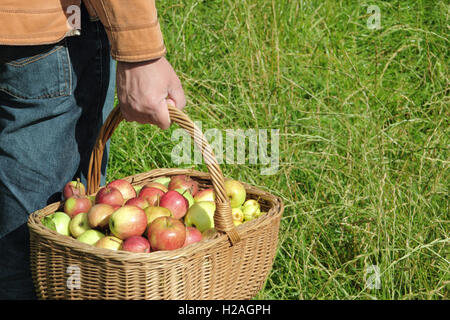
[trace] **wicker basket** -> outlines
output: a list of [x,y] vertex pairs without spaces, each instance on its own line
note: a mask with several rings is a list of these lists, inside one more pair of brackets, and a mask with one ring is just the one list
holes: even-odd
[[[197,145],[202,147],[203,155],[209,173],[182,169],[159,169],[125,178],[134,185],[143,185],[150,181],[162,176],[185,174],[199,182],[200,188],[213,187],[216,195],[216,211],[214,216],[215,228],[219,231],[214,236],[184,248],[171,251],[161,251],[149,253],[134,253],[104,249],[82,243],[70,237],[61,235],[45,227],[41,222],[42,218],[62,208],[63,202],[54,203],[31,214],[28,221],[30,236],[31,269],[37,297],[43,299],[250,299],[261,289],[271,268],[277,247],[279,225],[283,210],[283,204],[280,198],[274,196],[269,193],[244,183],[247,193],[247,197],[257,199],[266,213],[258,218],[235,227],[232,221],[231,210],[224,188],[224,178],[209,145],[201,133],[184,113],[170,105],[169,109],[171,120],[189,132]],[[87,187],[89,194],[95,194],[99,187],[101,161],[105,144],[117,126],[123,119],[118,108],[115,108],[103,126],[92,154]],[[68,285],[75,275],[79,285]]]

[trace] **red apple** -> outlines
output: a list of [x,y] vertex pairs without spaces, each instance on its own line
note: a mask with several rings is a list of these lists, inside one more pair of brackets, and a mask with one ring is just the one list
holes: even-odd
[[122,250],[131,252],[142,253],[146,253],[150,252],[150,245],[147,239],[141,236],[131,236],[124,241],[122,245]]
[[170,190],[161,197],[159,204],[159,206],[169,209],[172,214],[174,218],[179,219],[183,217],[186,213],[189,208],[189,204],[187,199],[177,191]]
[[160,198],[166,193],[160,189],[152,187],[143,187],[140,192],[139,195],[140,198],[144,198],[149,204],[149,206],[155,206],[159,204]]
[[186,190],[186,189],[190,192],[192,196],[195,196],[198,191],[198,182],[189,177],[185,175],[178,175],[172,177],[168,187],[169,190],[181,189]]
[[96,196],[96,204],[102,203],[111,205],[112,206],[122,206],[124,201],[124,199],[120,191],[114,187],[110,187],[106,186],[106,187],[101,188],[98,192]]
[[168,190],[168,188],[164,185],[158,182],[153,181],[148,183],[143,187],[152,187],[160,189],[164,192],[167,192]]
[[132,198],[126,201],[125,205],[132,205],[140,207],[141,209],[145,209],[145,208],[149,207],[149,205],[146,199],[138,197],[134,197],[136,198]]
[[141,236],[147,228],[147,217],[144,211],[140,208],[136,206],[129,206],[127,205],[120,208],[114,212],[111,216],[109,220],[109,224],[110,230],[114,235],[120,239],[124,240],[132,236]]
[[95,205],[91,207],[87,214],[88,221],[91,228],[98,228],[96,227],[103,228],[107,226],[108,226],[110,217],[113,213],[115,211],[114,207],[108,204],[101,203]]
[[195,203],[196,202],[205,201],[215,201],[215,194],[213,189],[211,188],[207,189],[205,189],[197,192],[194,198]]
[[92,205],[90,200],[88,197],[84,196],[79,196],[75,195],[70,197],[65,201],[64,208],[64,212],[70,216],[70,219],[74,217],[78,214],[84,212],[88,212]]
[[63,190],[63,193],[64,199],[68,199],[70,197],[75,195],[79,196],[83,196],[86,195],[86,191],[85,186],[81,183],[79,179],[76,181],[71,181],[66,184]]
[[193,243],[194,243],[198,242],[202,240],[202,234],[199,230],[194,227],[186,227],[186,238],[183,247],[185,247]]
[[135,190],[131,183],[125,180],[122,179],[118,179],[111,182],[106,186],[111,187],[118,189],[121,193],[123,197],[124,201],[136,197],[137,195]]
[[155,219],[150,225],[147,231],[148,237],[151,247],[152,251],[165,250],[172,250],[177,249],[182,247],[185,241],[186,237],[186,228],[184,224],[179,220],[175,218],[171,217],[164,217],[166,216]]

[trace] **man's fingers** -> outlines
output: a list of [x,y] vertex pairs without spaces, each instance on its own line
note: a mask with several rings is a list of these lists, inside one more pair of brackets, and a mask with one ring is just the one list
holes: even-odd
[[169,98],[171,98],[173,100],[176,107],[181,110],[185,107],[186,103],[186,100],[184,92],[181,86],[182,85],[178,86],[177,86],[169,91]]
[[168,109],[167,101],[166,99],[162,99],[159,104],[155,108],[156,113],[153,113],[153,117],[155,121],[155,124],[162,129],[165,130],[169,128],[171,123],[169,114]]

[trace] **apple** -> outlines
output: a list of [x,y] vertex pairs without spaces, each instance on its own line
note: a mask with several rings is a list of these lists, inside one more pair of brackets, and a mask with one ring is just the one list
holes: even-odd
[[162,176],[164,177],[160,177],[154,180],[154,182],[157,182],[165,186],[166,187],[168,187],[169,183],[170,183],[171,179],[170,177]]
[[216,207],[215,203],[211,201],[203,201],[199,202],[195,202],[192,206],[188,211],[184,219],[186,226],[193,226],[197,228],[200,232],[204,232],[206,230],[214,227],[214,215]]
[[101,188],[96,195],[96,204],[101,204],[99,203],[108,204],[114,207],[115,206],[122,206],[124,202],[124,199],[121,192],[116,188],[107,186],[102,188]]
[[158,182],[153,181],[148,183],[143,187],[152,187],[157,188],[163,191],[164,193],[168,191],[168,188],[164,185]]
[[243,210],[244,219],[245,221],[249,221],[259,217],[260,213],[260,209],[259,205],[257,206],[253,205],[249,205],[244,207],[243,206],[242,212]]
[[64,206],[64,212],[69,215],[70,219],[74,217],[78,214],[82,212],[88,212],[92,205],[92,204],[89,198],[85,196],[79,196],[75,195],[70,197],[65,201]]
[[70,232],[71,235],[76,238],[86,231],[92,229],[89,224],[87,213],[84,212],[77,215],[73,218],[71,220],[69,224],[69,228]]
[[244,202],[246,198],[246,191],[244,187],[239,181],[235,180],[226,180],[224,184],[226,193],[230,200],[230,204],[232,208],[236,208],[241,206]]
[[177,249],[182,247],[185,241],[186,237],[186,228],[184,224],[179,220],[175,218],[171,217],[159,217],[152,222],[149,226],[147,231],[148,239],[150,243],[152,251],[167,250],[172,250]]
[[209,228],[202,232],[202,239],[211,239],[215,237],[218,233],[216,229],[214,228]]
[[91,202],[91,206],[95,205],[95,197],[97,196],[93,195],[89,195],[87,196],[88,198]]
[[174,218],[179,219],[185,216],[186,213],[189,208],[189,204],[187,199],[178,192],[173,190],[170,190],[162,196],[159,203],[159,206],[164,207],[170,210]]
[[126,201],[125,205],[134,205],[143,209],[147,208],[149,205],[149,204],[146,199],[138,197],[134,197],[136,198],[132,198]]
[[139,194],[140,190],[144,187],[142,186],[135,186],[137,185],[133,186],[134,190],[135,190],[136,194]]
[[105,236],[104,234],[97,230],[91,229],[88,230],[84,232],[76,238],[79,241],[87,244],[94,245],[102,238]]
[[76,180],[78,181],[71,181],[67,183],[64,187],[63,192],[64,199],[68,199],[70,197],[75,195],[82,196],[86,195],[86,190],[85,186],[81,183],[79,179]]
[[210,189],[205,189],[197,192],[195,196],[194,195],[194,200],[195,202],[204,201],[215,201],[215,194],[213,189],[209,188]]
[[145,199],[149,204],[149,206],[153,206],[158,205],[161,198],[165,193],[160,189],[152,187],[143,187],[139,193],[139,197]]
[[187,190],[192,194],[190,195],[195,196],[198,191],[198,182],[189,177],[185,175],[178,175],[172,177],[168,187],[169,190],[173,190],[180,189]]
[[172,216],[172,214],[170,210],[166,208],[157,206],[153,206],[155,207],[148,207],[145,209],[144,210],[146,214],[147,218],[147,225],[148,225],[154,220],[159,217],[164,216]]
[[139,236],[143,234],[147,227],[147,217],[143,209],[135,206],[131,206],[125,205],[114,212],[111,216],[109,220],[109,224],[110,230],[114,236],[124,240],[132,236]]
[[57,232],[63,235],[70,236],[70,231],[69,226],[71,219],[66,213],[62,212],[56,212],[54,213],[44,217],[42,220],[42,224],[48,228]]
[[236,226],[237,226],[243,223],[243,221],[235,220],[233,220],[233,224]]
[[232,208],[231,212],[233,221],[238,221],[243,222],[244,218],[244,214],[241,208]]
[[102,203],[100,203],[95,205],[88,211],[87,216],[89,224],[91,228],[103,228],[107,226],[108,226],[110,217],[113,213],[115,211],[114,207],[108,204]]
[[149,241],[145,238],[141,236],[133,236],[128,238],[124,241],[122,246],[122,250],[131,252],[140,253],[146,253],[150,252],[150,245]]
[[112,187],[118,189],[121,193],[124,201],[133,198],[137,196],[137,194],[134,188],[131,184],[131,183],[125,180],[121,179],[116,179],[108,184],[107,186]]
[[98,240],[95,244],[95,246],[99,248],[103,248],[118,251],[116,250],[120,250],[122,246],[123,240],[113,236],[105,236]]
[[193,197],[188,190],[182,189],[177,189],[173,191],[176,191],[186,198],[186,199],[188,202],[188,207],[191,207],[194,202],[195,202]]
[[202,240],[202,234],[197,228],[190,226],[191,227],[186,227],[186,237],[183,247],[185,247],[193,243],[194,243],[198,242]]

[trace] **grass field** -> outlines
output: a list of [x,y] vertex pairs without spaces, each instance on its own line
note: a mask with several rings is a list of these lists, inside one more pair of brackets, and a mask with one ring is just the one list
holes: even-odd
[[[279,157],[280,165],[276,175],[260,175],[260,164],[221,164],[225,176],[248,182],[283,198],[286,208],[280,225],[279,248],[272,270],[258,299],[448,299],[450,282],[449,247],[449,133],[449,4],[445,1],[328,1],[250,0],[246,1],[186,0],[157,2],[168,57],[182,81],[188,101],[186,111],[192,119],[202,121],[203,129],[280,129]],[[109,175],[109,180],[162,167],[174,167],[170,152],[178,142],[170,139],[175,127],[163,132],[156,128],[123,122],[112,138]],[[366,11],[369,4],[380,8],[380,29],[370,29],[367,23],[372,15]],[[372,267],[379,271],[380,287],[372,287],[370,280],[376,273]],[[205,165],[184,166],[205,170]]]

